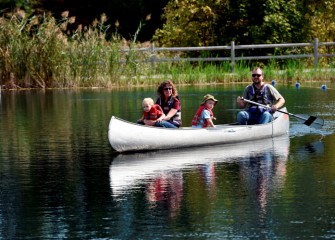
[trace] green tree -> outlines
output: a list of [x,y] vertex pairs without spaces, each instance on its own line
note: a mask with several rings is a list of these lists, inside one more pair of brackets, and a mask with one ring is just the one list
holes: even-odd
[[305,16],[308,23],[306,26],[309,31],[307,36],[311,39],[317,38],[321,41],[334,41],[335,37],[335,0],[318,1],[312,0],[314,1],[309,1],[307,8],[307,12]]
[[209,0],[172,0],[166,6],[164,15],[165,23],[162,28],[157,30],[154,37],[154,40],[159,42],[163,46],[202,46],[215,45],[216,40],[215,31],[215,27],[218,16],[216,11],[220,5],[226,5],[228,1],[224,0],[211,1]]
[[236,44],[247,44],[253,42],[251,38],[250,30],[249,29],[252,25],[259,26],[262,24],[263,18],[264,9],[263,0],[256,0],[251,4],[251,0],[238,0],[234,1],[230,1],[228,5],[221,6],[216,10],[219,12],[218,17],[217,25],[215,30],[218,41],[217,44],[220,45],[229,45],[231,41],[235,41]]
[[305,12],[303,4],[302,5],[303,1],[293,0],[288,1],[284,0],[267,0],[265,5],[264,12],[263,22],[260,28],[258,28],[254,25],[250,28],[250,32],[255,32],[255,38],[260,40],[264,38],[263,43],[277,43],[294,42],[298,42],[302,41],[306,39],[306,32],[302,31],[305,24],[305,20],[304,16]]
[[219,0],[215,1],[207,0],[198,1],[194,0],[173,0],[166,6],[164,15],[166,22],[162,29],[157,30],[154,39],[164,46],[193,46],[216,45],[226,45],[235,40],[236,44],[267,43],[272,43],[293,42],[298,40],[305,39],[305,33],[301,31],[305,23],[303,1],[293,0],[288,1],[282,0],[239,0],[235,1]]
[[[307,38],[311,41],[315,38],[318,38],[320,42],[325,42],[334,41],[335,37],[335,14],[334,16],[335,8],[335,0],[316,1],[318,0],[309,0],[307,7],[307,12],[305,15],[306,20],[308,23],[305,27],[308,34]],[[326,54],[334,54],[335,50],[333,46],[324,46],[319,49],[319,53]],[[334,58],[323,58],[318,64],[334,64]]]

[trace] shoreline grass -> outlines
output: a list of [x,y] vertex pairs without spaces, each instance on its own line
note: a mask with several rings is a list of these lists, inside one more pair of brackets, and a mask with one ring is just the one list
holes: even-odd
[[[107,41],[106,36],[105,15],[95,22],[91,27],[84,29],[79,28],[73,32],[68,33],[67,26],[75,21],[64,13],[62,21],[58,22],[53,18],[45,15],[39,16],[26,17],[24,12],[20,11],[8,17],[0,17],[0,83],[1,89],[62,88],[75,88],[92,87],[105,88],[158,85],[162,80],[170,79],[175,83],[181,85],[220,84],[250,82],[250,70],[256,66],[263,67],[266,80],[276,79],[279,83],[291,83],[297,81],[319,81],[326,82],[335,80],[335,70],[327,63],[314,68],[310,60],[289,60],[278,62],[273,60],[266,62],[248,61],[239,61],[234,67],[234,73],[230,72],[232,68],[229,62],[214,63],[202,62],[193,63],[187,62],[171,62],[149,63],[150,53],[132,50],[142,46],[134,41],[125,41],[116,33]],[[171,53],[164,53],[166,57],[171,57]]]

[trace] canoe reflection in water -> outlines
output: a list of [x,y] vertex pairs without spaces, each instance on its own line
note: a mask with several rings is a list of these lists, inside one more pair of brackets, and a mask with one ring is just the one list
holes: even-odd
[[[189,148],[185,150],[180,149],[128,154],[120,154],[113,160],[110,166],[110,187],[114,198],[126,199],[127,195],[140,191],[145,191],[146,199],[148,205],[154,207],[163,201],[166,206],[170,211],[170,216],[176,216],[186,190],[189,198],[189,194],[207,194],[209,198],[220,195],[219,191],[224,191],[228,188],[217,187],[218,183],[222,184],[224,182],[229,185],[230,180],[222,181],[217,180],[227,177],[224,168],[234,166],[234,179],[238,179],[238,186],[244,188],[240,191],[246,192],[251,198],[256,197],[261,209],[266,206],[267,197],[266,195],[270,185],[276,184],[276,189],[283,183],[286,171],[286,163],[289,151],[289,137],[286,135],[281,137],[259,141],[246,142],[239,144],[210,146],[212,147]],[[192,180],[197,182],[187,183],[191,179],[184,176],[192,176]],[[191,190],[191,186],[198,188]],[[232,189],[236,186],[229,186]]]

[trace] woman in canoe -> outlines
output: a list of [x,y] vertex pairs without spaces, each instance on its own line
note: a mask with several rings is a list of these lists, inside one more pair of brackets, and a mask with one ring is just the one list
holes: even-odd
[[159,85],[157,91],[158,95],[159,95],[157,99],[156,104],[160,105],[165,115],[164,120],[171,123],[173,125],[178,128],[180,127],[182,123],[181,118],[181,106],[180,101],[178,96],[178,92],[171,80],[166,80]]

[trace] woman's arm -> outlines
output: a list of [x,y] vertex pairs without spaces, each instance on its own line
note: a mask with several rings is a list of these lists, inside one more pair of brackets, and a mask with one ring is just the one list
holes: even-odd
[[176,114],[178,110],[173,108],[172,107],[166,116],[165,116],[163,120],[169,120]]

